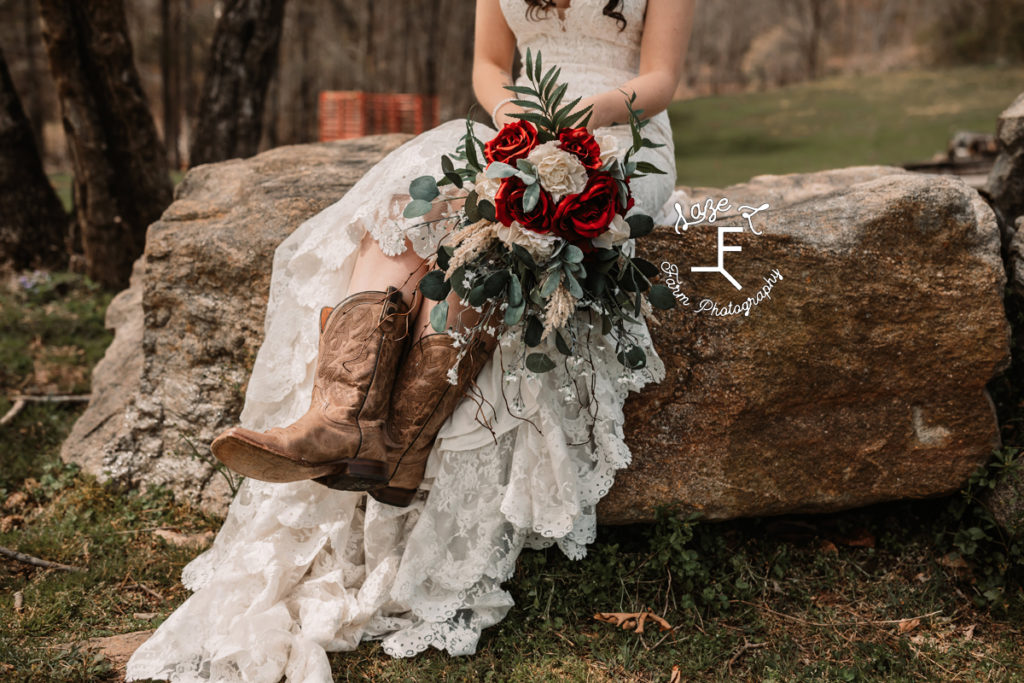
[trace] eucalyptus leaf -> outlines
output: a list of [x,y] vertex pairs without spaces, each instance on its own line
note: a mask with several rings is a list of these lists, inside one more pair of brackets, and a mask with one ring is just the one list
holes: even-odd
[[438,301],[446,298],[450,290],[450,283],[446,282],[444,276],[444,272],[440,270],[431,270],[422,277],[419,283],[419,287],[423,294],[426,298]]
[[651,287],[648,298],[652,306],[659,309],[667,310],[675,307],[676,301],[671,291],[666,285],[656,284]]
[[583,290],[578,281],[571,273],[567,272],[565,274],[566,284],[569,291],[572,296],[578,299],[582,298],[584,294]]
[[422,216],[428,213],[432,210],[433,206],[431,202],[420,199],[413,199],[405,208],[402,215],[407,218],[414,218]]
[[486,293],[483,285],[480,284],[475,286],[471,289],[467,298],[468,302],[471,306],[481,306],[486,299]]
[[446,271],[448,267],[449,261],[454,249],[446,245],[438,245],[436,263],[441,270]]
[[509,326],[512,326],[516,324],[522,319],[525,309],[525,301],[520,301],[519,305],[509,305],[505,312],[504,319],[504,323]]
[[562,353],[566,355],[571,355],[572,353],[570,348],[558,330],[555,330],[555,344],[557,349]]
[[554,368],[556,364],[545,354],[537,352],[526,355],[526,367],[530,370],[536,373],[542,373],[547,372]]
[[447,300],[443,300],[436,304],[431,310],[429,316],[431,326],[437,333],[445,332],[447,323],[447,316],[449,304]]
[[479,196],[475,189],[468,194],[463,209],[470,222],[476,222],[481,219],[477,204]]
[[486,177],[491,178],[504,178],[516,175],[517,169],[510,165],[503,162],[493,161],[487,168],[485,172]]
[[650,233],[654,227],[653,219],[648,215],[636,213],[627,217],[626,220],[630,227],[630,238],[635,238],[642,237]]
[[563,260],[570,263],[578,263],[582,262],[584,255],[582,249],[572,244],[568,244],[565,248],[565,252],[563,256]]
[[477,208],[481,216],[488,221],[495,222],[496,218],[495,205],[488,200],[478,200],[477,204]]
[[641,347],[635,345],[631,345],[625,349],[618,352],[617,357],[620,362],[625,366],[631,369],[639,369],[644,367],[646,363],[646,355]]
[[657,276],[659,272],[658,267],[645,259],[638,257],[632,257],[633,264],[648,278]]
[[537,317],[531,315],[528,319],[524,335],[526,345],[532,347],[538,345],[542,339],[543,325]]
[[530,254],[525,248],[518,244],[513,244],[513,253],[532,270],[537,270],[538,266]]
[[510,274],[508,270],[500,270],[494,272],[485,279],[484,286],[484,290],[488,297],[493,297],[503,292],[505,286],[509,279]]
[[414,199],[424,200],[428,202],[434,199],[440,194],[434,177],[427,175],[415,178],[410,184],[410,196]]
[[522,286],[519,277],[513,273],[510,278],[509,287],[508,302],[510,306],[518,306],[523,303],[523,297]]
[[461,265],[452,272],[452,276],[448,281],[451,287],[460,297],[465,298],[467,291],[462,282],[465,276],[465,265]]
[[562,271],[559,269],[547,275],[542,285],[540,292],[541,296],[546,298],[554,292],[558,285],[561,279]]
[[527,185],[527,187],[522,197],[523,210],[527,215],[535,209],[539,200],[540,192],[540,185],[537,183]]

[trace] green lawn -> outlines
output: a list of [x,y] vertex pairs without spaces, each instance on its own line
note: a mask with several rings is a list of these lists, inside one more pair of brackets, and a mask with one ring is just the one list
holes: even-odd
[[864,164],[898,164],[929,159],[936,152],[944,151],[951,135],[959,130],[994,132],[997,117],[1024,88],[1024,68],[964,67],[946,70],[909,71],[867,76],[841,76],[765,92],[697,98],[673,103],[669,113],[673,124],[678,184],[722,187],[764,173],[804,172]]

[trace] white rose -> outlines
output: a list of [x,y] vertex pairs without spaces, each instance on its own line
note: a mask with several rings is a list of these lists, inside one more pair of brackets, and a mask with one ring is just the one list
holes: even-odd
[[607,230],[596,237],[592,239],[592,244],[597,247],[602,248],[611,248],[619,245],[627,241],[630,235],[630,228],[628,223],[619,215],[615,214]]
[[514,220],[511,225],[507,227],[499,223],[495,224],[495,231],[498,239],[507,245],[519,244],[539,263],[546,261],[550,257],[561,238],[551,234],[540,233],[524,228]]
[[537,168],[540,183],[542,188],[551,194],[556,203],[562,196],[581,192],[586,185],[588,177],[586,169],[573,154],[559,148],[559,141],[549,141],[534,148],[526,158]]
[[617,158],[622,150],[620,148],[618,138],[613,135],[607,134],[596,138],[601,151],[600,156],[602,167],[606,164],[608,160],[614,157]]
[[474,187],[480,199],[485,199],[493,203],[495,195],[501,183],[502,178],[488,178],[484,172],[479,172],[476,178]]

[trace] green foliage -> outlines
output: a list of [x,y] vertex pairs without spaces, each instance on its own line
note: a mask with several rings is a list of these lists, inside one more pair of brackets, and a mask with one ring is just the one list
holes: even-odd
[[951,501],[947,511],[949,523],[936,533],[936,541],[948,549],[953,549],[972,565],[974,580],[971,587],[973,601],[980,607],[990,607],[997,610],[1008,608],[1007,591],[1024,586],[1024,538],[1010,535],[998,524],[984,500],[984,494],[994,489],[999,483],[1020,469],[1024,460],[1020,456],[1021,448],[1003,447],[994,451],[992,459],[972,472],[967,484]]

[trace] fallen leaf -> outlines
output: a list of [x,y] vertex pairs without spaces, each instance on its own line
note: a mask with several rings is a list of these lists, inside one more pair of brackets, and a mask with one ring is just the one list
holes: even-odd
[[910,631],[920,625],[920,618],[913,618],[911,619],[905,619],[898,622],[898,633],[902,634]]
[[838,554],[838,550],[834,543],[826,539],[823,539],[819,548],[821,552],[825,553]]
[[649,610],[643,612],[629,613],[616,613],[612,612],[600,613],[595,614],[594,618],[605,623],[610,623],[624,629],[632,629],[638,633],[644,633],[644,622],[649,619],[657,623],[660,630],[663,631],[671,630],[672,626],[666,621]]
[[140,646],[153,634],[154,630],[148,630],[112,636],[93,638],[85,641],[81,644],[91,649],[96,649],[111,662],[115,668],[122,670],[133,653]]
[[682,683],[681,673],[679,669],[678,665],[673,665],[671,675],[669,683]]
[[6,533],[16,528],[20,528],[24,524],[25,520],[24,516],[20,515],[8,515],[0,519],[0,532]]
[[208,531],[198,534],[182,534],[175,531],[164,529],[153,530],[153,534],[163,539],[173,545],[181,547],[188,546],[200,546],[206,544],[213,536],[213,531]]
[[972,640],[976,625],[972,624],[965,628],[963,634],[965,640]]
[[13,511],[23,506],[28,502],[29,498],[27,494],[21,491],[17,491],[10,494],[6,499],[3,505],[4,509],[9,511]]
[[959,569],[968,568],[969,566],[965,560],[957,552],[952,551],[936,560],[940,565],[952,568]]
[[133,618],[141,620],[150,620],[156,617],[158,613],[152,612],[137,612],[133,614]]
[[876,542],[873,534],[866,529],[858,529],[851,536],[840,535],[836,535],[835,539],[839,542],[845,545],[855,547],[875,547]]

